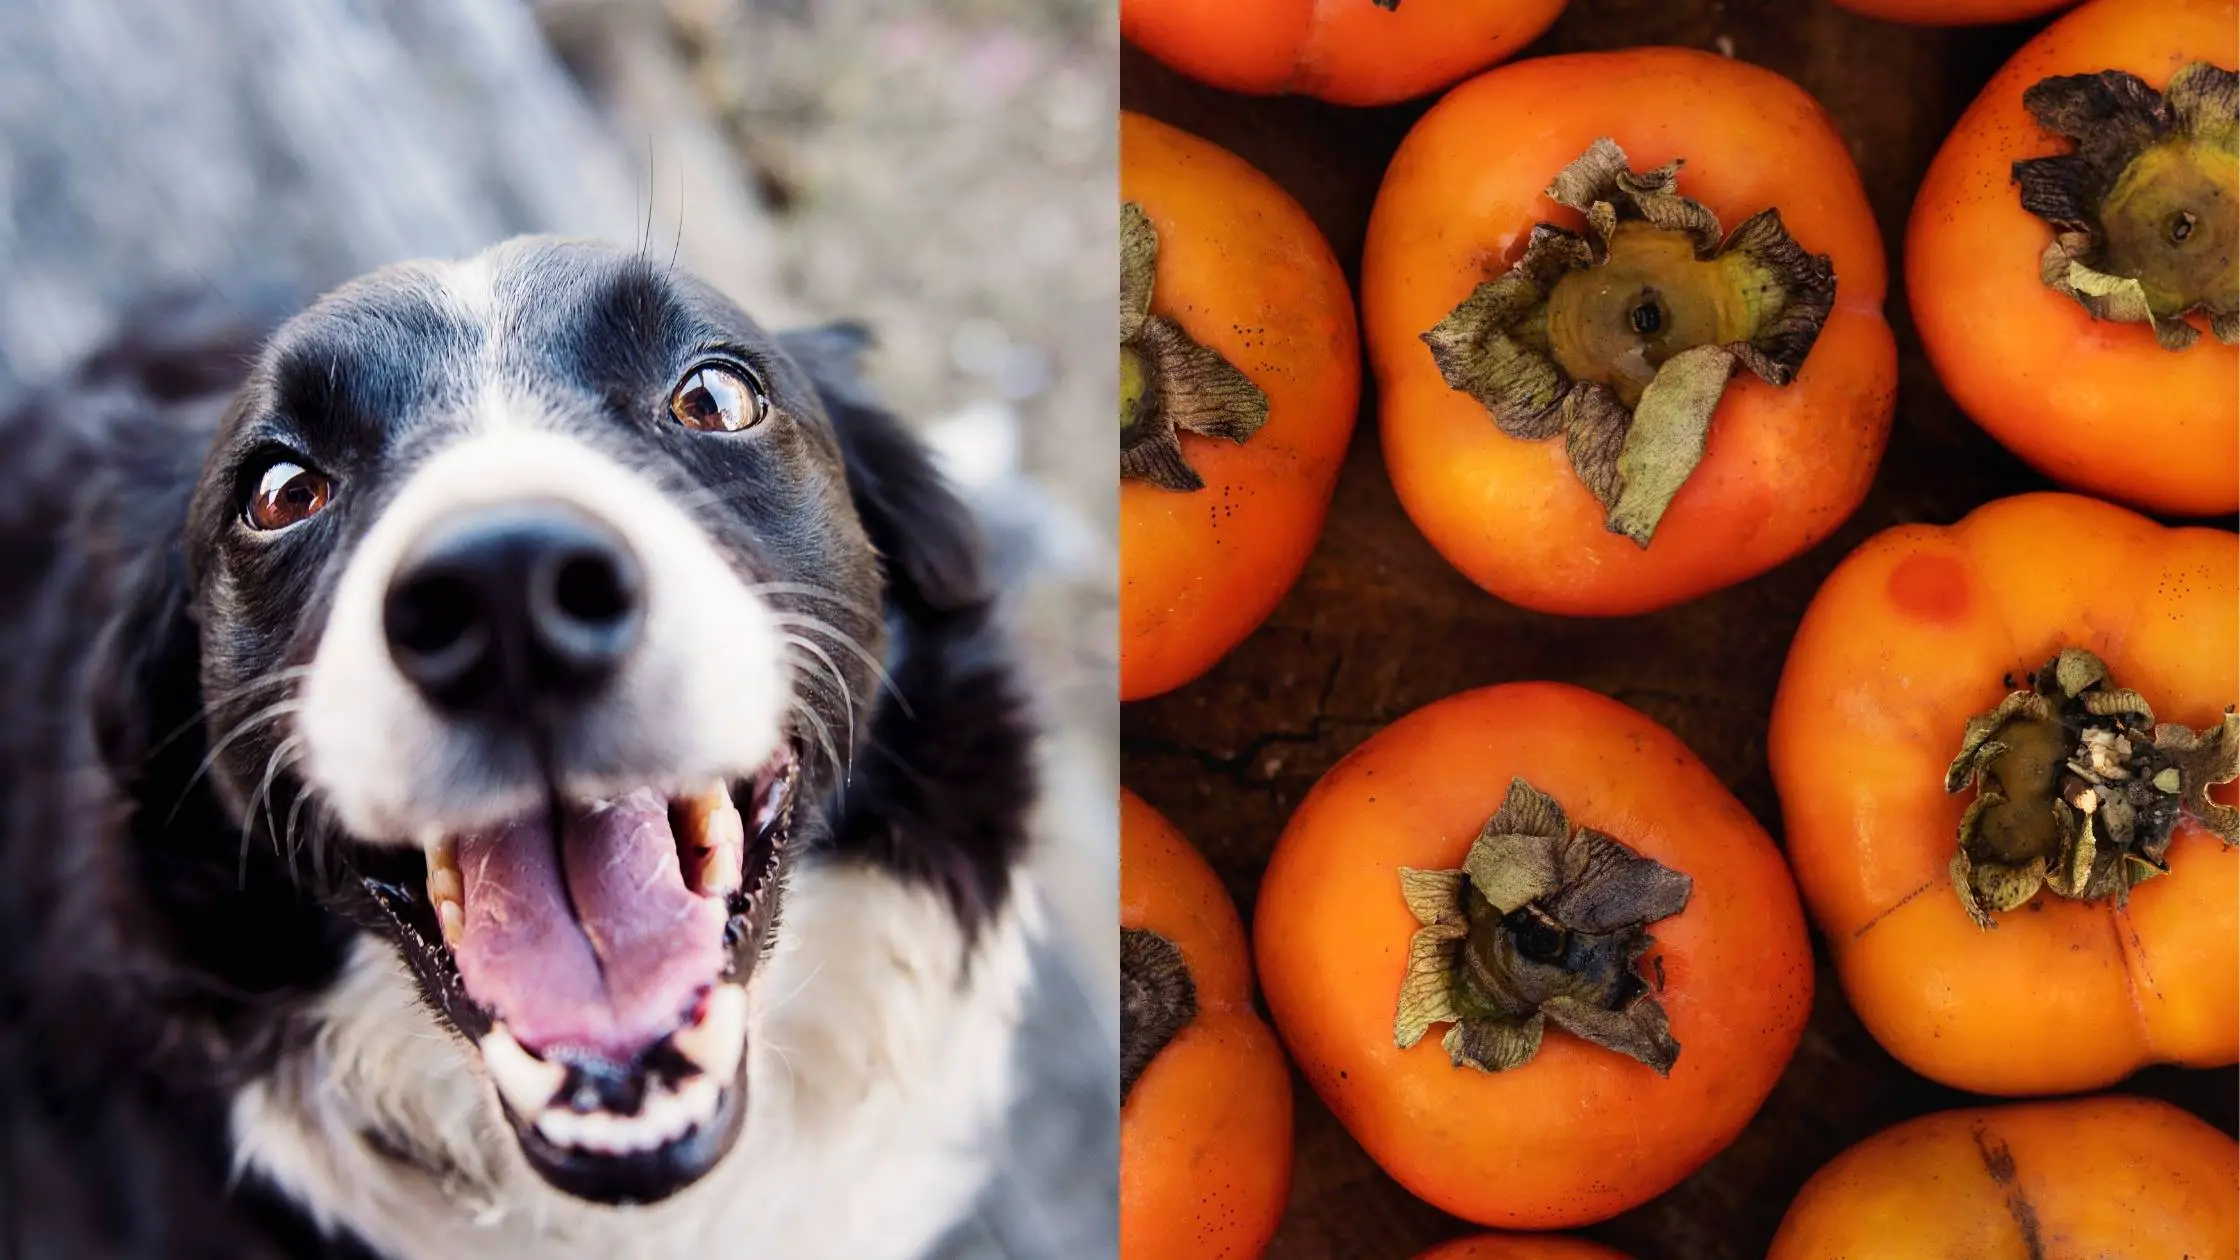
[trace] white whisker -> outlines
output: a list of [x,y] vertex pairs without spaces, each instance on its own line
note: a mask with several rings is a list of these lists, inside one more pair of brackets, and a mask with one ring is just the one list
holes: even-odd
[[814,655],[829,672],[836,699],[840,702],[847,721],[849,760],[853,761],[856,748],[855,704],[846,687],[844,677],[831,657],[813,642],[800,636],[781,631],[782,638],[789,646],[798,647]]
[[850,636],[830,623],[806,614],[783,610],[773,610],[772,619],[777,625],[821,633],[866,663],[889,694],[893,695],[898,705],[907,716],[917,717],[908,702],[881,661]]
[[299,711],[302,707],[299,699],[292,696],[275,703],[245,719],[234,727],[210,749],[184,787],[167,820],[174,821],[194,787],[211,768],[227,747],[242,735],[259,726],[289,713]]
[[271,811],[271,793],[280,772],[289,762],[293,752],[301,747],[304,737],[300,733],[293,734],[277,743],[269,756],[258,790],[251,797],[244,828],[244,845],[246,846],[248,823],[252,823],[262,804],[268,834],[277,855],[279,848],[279,837],[276,829],[277,821]]
[[845,783],[850,779],[850,767],[840,759],[827,724],[806,704],[795,698],[789,707],[808,721],[815,729],[821,746],[832,766],[836,782]]
[[212,708],[225,706],[261,690],[301,679],[310,672],[309,666],[292,666],[255,679],[220,696],[208,700],[198,706],[194,715],[175,728],[150,747],[146,755],[152,757],[203,722]]

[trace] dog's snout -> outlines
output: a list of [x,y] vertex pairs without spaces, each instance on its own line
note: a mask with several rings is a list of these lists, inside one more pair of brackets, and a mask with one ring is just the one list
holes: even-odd
[[642,621],[642,578],[639,560],[616,533],[576,512],[542,506],[492,509],[449,521],[427,538],[396,571],[383,604],[384,631],[391,657],[405,677],[436,707],[446,712],[519,718],[532,710],[593,695],[610,680],[635,644]]

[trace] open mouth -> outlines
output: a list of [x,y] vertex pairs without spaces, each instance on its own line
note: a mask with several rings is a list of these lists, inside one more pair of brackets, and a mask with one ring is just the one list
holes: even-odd
[[606,799],[567,801],[486,828],[423,836],[424,891],[368,877],[367,885],[391,916],[424,946],[416,963],[463,1032],[474,1039],[525,1156],[544,1179],[579,1198],[608,1203],[646,1203],[668,1196],[705,1174],[735,1141],[744,1113],[749,979],[775,915],[793,809],[798,760],[785,751],[746,780],[717,782],[684,796],[643,788]]

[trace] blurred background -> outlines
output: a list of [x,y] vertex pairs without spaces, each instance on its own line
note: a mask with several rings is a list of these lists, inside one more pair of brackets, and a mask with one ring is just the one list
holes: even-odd
[[879,341],[869,369],[885,400],[916,423],[989,524],[1015,625],[1049,729],[1041,873],[1094,996],[1116,1024],[1116,643],[1113,473],[1116,17],[1102,0],[0,0],[0,406],[96,345],[134,303],[185,289],[246,307],[275,290],[300,298],[398,258],[465,255],[521,231],[601,236],[676,258],[770,326],[846,317],[868,321]]

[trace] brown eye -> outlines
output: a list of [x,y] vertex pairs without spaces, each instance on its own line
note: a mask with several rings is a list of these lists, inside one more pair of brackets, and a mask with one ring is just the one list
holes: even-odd
[[249,499],[245,514],[248,523],[255,529],[268,532],[286,529],[307,519],[324,509],[331,496],[331,484],[325,475],[284,459],[271,463],[260,476]]
[[723,366],[709,365],[693,369],[673,391],[669,405],[671,413],[677,421],[689,428],[705,431],[734,432],[750,428],[762,420],[767,412],[767,401],[753,380],[745,374]]

